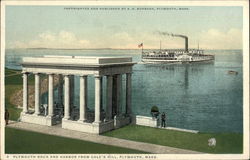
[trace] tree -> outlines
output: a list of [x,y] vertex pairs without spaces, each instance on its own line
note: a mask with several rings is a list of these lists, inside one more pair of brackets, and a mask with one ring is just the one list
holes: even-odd
[[159,114],[159,110],[157,106],[152,106],[151,111],[151,113],[152,117],[157,118]]

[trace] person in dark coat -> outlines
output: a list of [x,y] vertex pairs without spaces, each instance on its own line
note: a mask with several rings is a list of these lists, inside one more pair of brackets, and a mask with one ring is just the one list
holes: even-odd
[[166,115],[164,111],[161,116],[161,127],[164,127],[165,129],[166,125]]
[[10,115],[7,109],[5,109],[5,124],[8,125],[9,117]]

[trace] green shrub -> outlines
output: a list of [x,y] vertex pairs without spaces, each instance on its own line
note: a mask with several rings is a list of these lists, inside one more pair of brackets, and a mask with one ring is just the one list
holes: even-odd
[[159,112],[159,110],[157,106],[152,106],[151,111],[152,112]]

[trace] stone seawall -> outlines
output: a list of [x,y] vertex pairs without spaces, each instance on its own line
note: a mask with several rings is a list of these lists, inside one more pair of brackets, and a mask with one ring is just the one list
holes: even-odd
[[[10,98],[10,103],[18,107],[18,108],[22,108],[23,102],[23,89],[21,89],[19,90],[13,94]],[[34,85],[29,85],[28,88],[28,107],[34,108],[35,100],[35,89]],[[41,95],[47,92],[48,90],[48,78],[44,78],[46,79],[41,79],[41,84],[40,93]],[[56,87],[58,85],[59,81],[59,77],[58,75],[54,75],[54,87]]]
[[167,121],[166,124],[167,127],[162,128],[158,123],[159,119],[154,118],[145,116],[137,115],[133,115],[132,118],[132,124],[138,125],[151,127],[165,129],[179,131],[186,132],[195,133],[199,133],[199,131],[197,130],[186,129],[173,127],[168,126]]

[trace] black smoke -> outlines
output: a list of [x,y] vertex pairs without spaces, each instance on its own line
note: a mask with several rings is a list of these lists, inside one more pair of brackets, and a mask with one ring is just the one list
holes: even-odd
[[184,38],[189,38],[187,36],[178,34],[175,34],[167,32],[160,31],[156,31],[157,34],[165,36],[179,37]]
[[165,36],[180,37],[185,39],[185,51],[188,52],[188,37],[184,35],[176,34],[165,32],[160,31],[156,31],[157,34]]

